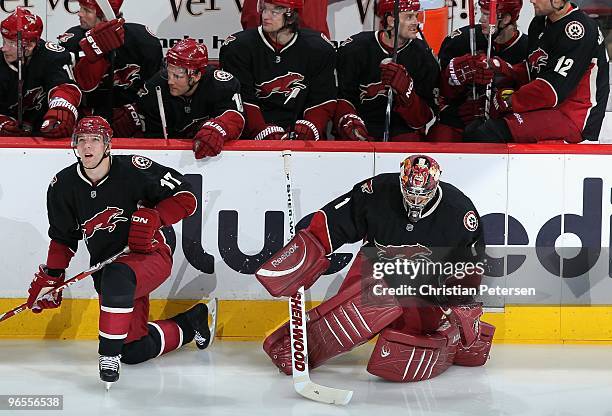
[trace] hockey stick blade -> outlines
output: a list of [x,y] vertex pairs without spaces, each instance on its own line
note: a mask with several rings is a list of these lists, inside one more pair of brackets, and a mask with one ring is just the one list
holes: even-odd
[[210,332],[210,336],[211,338],[208,347],[209,348],[212,346],[215,340],[216,330],[217,324],[218,302],[218,298],[212,298],[207,304],[208,310],[211,317]]
[[330,387],[319,385],[309,380],[310,381],[300,382],[294,384],[296,392],[304,397],[314,401],[328,404],[347,405],[350,401],[354,392],[352,391],[332,388]]

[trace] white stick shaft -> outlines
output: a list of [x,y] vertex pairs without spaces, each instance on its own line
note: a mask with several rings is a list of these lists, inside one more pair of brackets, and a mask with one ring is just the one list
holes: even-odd
[[158,86],[156,88],[156,92],[158,104],[159,111],[162,127],[164,139],[168,139],[167,128],[165,112],[165,108],[164,107],[162,93],[161,88],[162,87]]

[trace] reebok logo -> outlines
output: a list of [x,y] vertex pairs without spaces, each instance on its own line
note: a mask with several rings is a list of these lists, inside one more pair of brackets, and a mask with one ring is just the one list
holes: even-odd
[[294,244],[281,254],[281,256],[276,259],[272,261],[272,265],[275,267],[279,266],[285,260],[297,251],[299,247],[298,247],[297,243],[294,243]]

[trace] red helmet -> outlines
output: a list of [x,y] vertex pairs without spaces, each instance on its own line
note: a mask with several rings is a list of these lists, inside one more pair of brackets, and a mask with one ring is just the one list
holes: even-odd
[[17,7],[15,11],[2,21],[1,26],[1,32],[2,36],[10,40],[16,40],[18,30],[21,29],[22,33],[22,39],[26,41],[37,41],[40,39],[43,29],[43,24],[42,19],[25,8],[21,7]]
[[[518,20],[521,9],[523,4],[523,0],[497,0],[497,13],[499,17],[505,14],[510,14],[512,21],[515,22]],[[490,7],[490,0],[478,0],[479,7],[484,11],[488,12]]]
[[109,144],[113,136],[113,131],[109,123],[103,118],[99,116],[91,116],[82,118],[77,124],[72,135],[72,146],[76,148],[79,136],[83,134],[97,134],[101,136],[105,144]]
[[206,46],[191,38],[187,38],[178,42],[166,53],[166,63],[172,65],[190,70],[196,70],[203,72],[208,62],[208,55]]
[[427,204],[434,196],[438,187],[441,170],[437,162],[431,157],[424,155],[413,155],[405,159],[400,166],[400,184],[401,190],[409,216],[409,219],[414,222],[418,221],[421,217],[421,212]]
[[259,0],[259,10],[261,11],[263,8],[263,3],[267,3],[272,4],[278,6],[285,7],[289,9],[294,9],[299,11],[303,9],[304,5],[304,0]]
[[[394,13],[394,0],[378,0],[376,11],[376,15],[381,18],[387,13]],[[419,0],[399,0],[399,12],[414,11],[420,11],[421,7]]]
[[[100,17],[105,17],[102,11],[95,0],[78,0],[80,5],[87,8],[96,10],[96,14]],[[109,0],[110,5],[115,15],[117,15],[122,5],[124,0]]]

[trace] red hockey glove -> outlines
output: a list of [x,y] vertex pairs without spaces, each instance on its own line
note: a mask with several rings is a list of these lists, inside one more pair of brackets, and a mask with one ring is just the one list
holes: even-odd
[[495,72],[492,67],[487,61],[486,55],[480,54],[473,57],[473,64],[476,70],[474,77],[474,83],[481,85],[486,85],[492,82]]
[[266,125],[268,126],[256,135],[255,140],[281,140],[285,134],[285,130],[281,127],[274,125]]
[[141,253],[151,253],[156,247],[158,242],[154,240],[154,236],[161,226],[161,220],[159,214],[155,209],[145,208],[140,208],[132,214],[128,240],[128,246],[131,251]]
[[131,104],[127,104],[121,107],[113,109],[113,115],[112,126],[115,137],[132,137],[137,133],[142,131],[142,122],[135,106]]
[[465,85],[473,82],[480,85],[485,85],[491,82],[494,72],[487,63],[486,56],[487,55],[481,54],[473,56],[469,55],[465,55],[451,59],[448,67],[449,77],[449,84],[454,86]]
[[121,18],[106,22],[102,22],[86,32],[84,37],[79,44],[86,57],[90,62],[94,62],[100,59],[109,52],[124,45],[125,33],[123,25],[125,21]]
[[49,109],[43,118],[43,122],[41,128],[41,135],[48,138],[61,138],[70,137],[73,132],[76,120],[78,115],[76,107],[63,98],[56,98],[51,101],[49,105]]
[[[295,140],[301,140],[316,141],[320,138],[318,130],[314,124],[307,120],[300,119],[296,121],[294,129],[295,136],[294,137]],[[290,139],[288,132],[281,137],[282,140]]]
[[32,131],[32,126],[28,123],[23,122],[23,127],[20,129],[18,126],[17,120],[11,117],[3,115],[0,115],[0,137],[19,137],[30,136]]
[[512,112],[511,97],[515,90],[509,89],[501,89],[496,92],[492,99],[492,103],[490,107],[490,118],[496,119],[501,117],[507,113]]
[[490,68],[496,73],[502,75],[510,80],[518,80],[519,76],[513,66],[501,58],[497,57],[492,57],[490,61],[491,63]]
[[65,275],[63,272],[58,276],[50,276],[46,265],[41,264],[37,273],[36,273],[28,291],[29,295],[26,304],[33,312],[38,313],[42,312],[43,309],[50,309],[57,308],[61,305],[62,297],[62,293],[60,292],[54,295],[46,293],[63,284]]
[[213,119],[206,122],[194,137],[193,145],[193,149],[196,159],[201,159],[205,157],[213,157],[218,155],[221,151],[226,138],[228,137],[227,130],[222,122],[216,119]]
[[472,98],[468,99],[459,106],[457,111],[460,118],[461,118],[465,125],[467,125],[476,119],[484,116],[484,103],[485,97],[482,97],[475,100],[471,99]]
[[340,119],[338,124],[339,126],[340,139],[346,139],[356,141],[372,141],[374,140],[369,134],[365,125],[364,121],[358,116],[354,114],[346,114]]
[[402,64],[393,63],[388,57],[380,64],[381,74],[381,80],[382,84],[393,89],[396,94],[403,95],[411,89],[412,79]]

